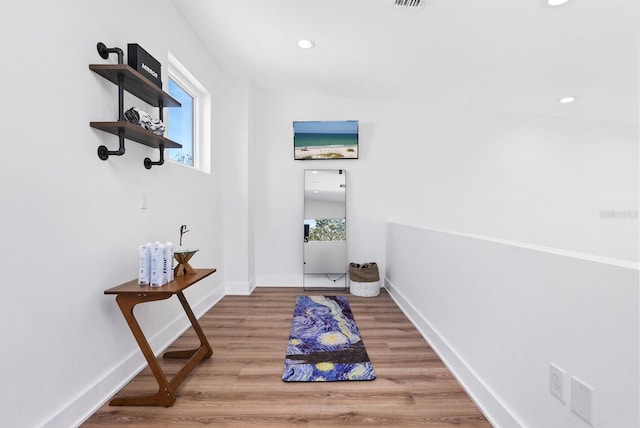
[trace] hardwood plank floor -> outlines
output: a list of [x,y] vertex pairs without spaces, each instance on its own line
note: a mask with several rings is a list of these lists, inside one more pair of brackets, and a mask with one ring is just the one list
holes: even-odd
[[[103,406],[82,425],[86,428],[112,426],[155,427],[250,426],[258,427],[315,426],[374,426],[491,427],[489,423],[420,334],[385,291],[373,298],[358,297],[341,291],[306,291],[296,288],[259,288],[250,296],[226,296],[199,320],[213,349],[214,355],[197,366],[178,390],[178,398],[172,407],[117,407]],[[284,383],[281,379],[286,348],[296,296],[301,294],[316,295],[347,295],[361,335],[377,376],[374,381]],[[118,395],[153,393],[159,388],[148,367],[135,377]],[[185,349],[199,345],[195,333],[188,329],[169,349]],[[182,361],[162,360],[161,364],[170,379],[179,369]]]

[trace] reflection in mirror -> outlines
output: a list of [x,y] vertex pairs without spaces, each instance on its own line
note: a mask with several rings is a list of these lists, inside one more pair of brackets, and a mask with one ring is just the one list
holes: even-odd
[[333,219],[330,218],[326,219],[305,219],[305,227],[306,235],[305,233],[306,242],[311,241],[346,241],[346,219]]
[[346,288],[347,259],[346,254],[346,170],[305,170],[304,227],[304,289],[321,288]]

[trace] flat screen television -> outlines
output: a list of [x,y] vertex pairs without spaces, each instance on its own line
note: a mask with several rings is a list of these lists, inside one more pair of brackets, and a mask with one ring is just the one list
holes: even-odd
[[358,159],[358,137],[359,129],[357,120],[345,120],[341,121],[293,121],[294,141],[294,160],[317,160],[340,159]]

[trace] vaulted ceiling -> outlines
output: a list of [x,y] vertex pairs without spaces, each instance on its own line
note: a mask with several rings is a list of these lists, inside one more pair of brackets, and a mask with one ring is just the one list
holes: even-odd
[[[429,104],[433,106],[515,112],[638,123],[638,38],[640,2],[636,0],[572,0],[561,6],[552,7],[540,0],[423,0],[418,8],[396,6],[394,0],[173,0],[175,5],[226,72],[248,76],[259,87],[300,90],[327,95]],[[316,46],[305,51],[296,45],[299,39],[312,39]],[[577,101],[569,104],[557,103],[564,96],[575,96]]]

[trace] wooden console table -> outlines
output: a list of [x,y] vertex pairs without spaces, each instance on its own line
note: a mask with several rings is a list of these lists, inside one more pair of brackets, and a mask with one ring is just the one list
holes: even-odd
[[[160,287],[152,287],[145,285],[139,285],[136,279],[104,291],[108,295],[116,294],[116,301],[122,312],[131,330],[159,385],[158,391],[152,395],[117,397],[112,399],[109,404],[113,406],[160,406],[169,407],[175,402],[177,389],[197,364],[212,355],[212,350],[182,291],[206,277],[214,273],[217,269],[194,269],[195,273],[187,274],[176,278],[172,281]],[[133,309],[137,304],[167,299],[174,295],[177,295],[200,341],[200,346],[192,350],[170,351],[164,353],[163,358],[189,358],[182,369],[169,381],[160,366],[133,313]]]

